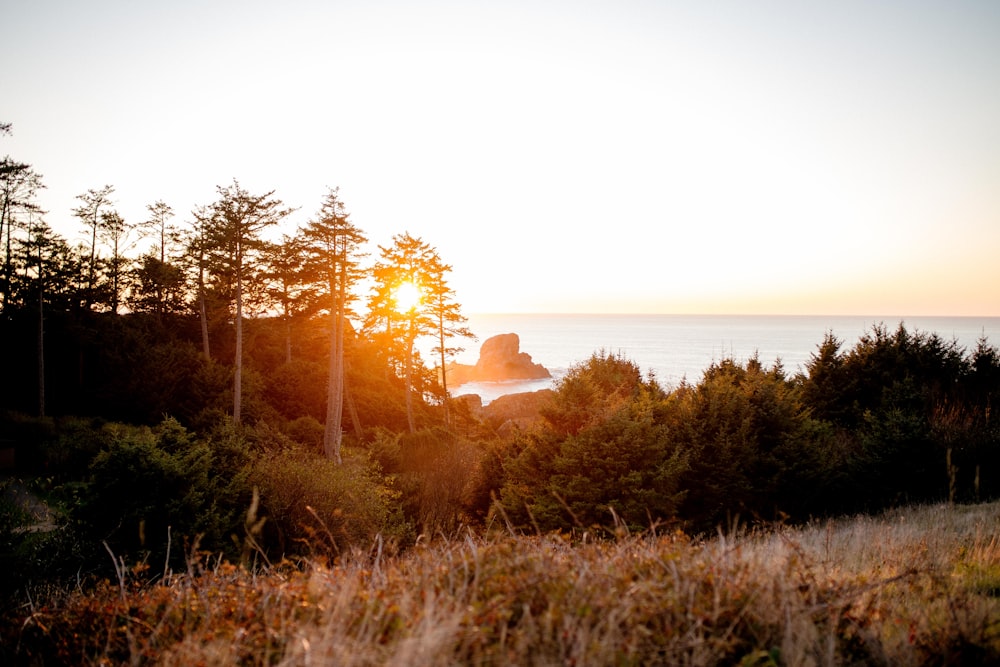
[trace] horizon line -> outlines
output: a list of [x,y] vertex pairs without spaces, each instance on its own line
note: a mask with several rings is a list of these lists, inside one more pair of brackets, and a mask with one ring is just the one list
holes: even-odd
[[849,318],[885,318],[902,319],[911,318],[986,319],[1000,319],[1000,314],[978,314],[974,315],[946,314],[910,314],[904,315],[894,314],[850,313],[766,313],[744,312],[723,313],[717,312],[647,312],[567,311],[477,311],[465,314],[479,316],[585,316],[619,316],[628,317],[651,316],[714,317],[796,317],[811,318],[826,317]]

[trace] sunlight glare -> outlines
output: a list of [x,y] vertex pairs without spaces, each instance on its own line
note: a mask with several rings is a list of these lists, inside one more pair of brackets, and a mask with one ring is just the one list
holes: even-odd
[[402,313],[411,312],[420,305],[423,295],[420,287],[411,281],[404,281],[397,286],[393,295],[396,310]]

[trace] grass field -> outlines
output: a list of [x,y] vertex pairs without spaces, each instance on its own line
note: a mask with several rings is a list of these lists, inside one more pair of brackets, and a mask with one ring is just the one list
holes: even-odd
[[523,536],[500,531],[427,540],[397,556],[386,556],[377,544],[332,563],[310,562],[246,569],[200,554],[192,555],[187,572],[157,571],[155,564],[132,566],[118,562],[119,577],[88,590],[52,591],[3,621],[4,657],[14,664],[335,665],[893,665],[996,664],[1000,661],[1000,503],[965,506],[934,505],[795,528],[731,529],[704,541],[663,530],[596,541],[584,534]]

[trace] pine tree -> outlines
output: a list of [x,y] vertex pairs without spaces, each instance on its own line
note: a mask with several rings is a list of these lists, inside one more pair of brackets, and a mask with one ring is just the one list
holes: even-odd
[[444,277],[451,267],[443,263],[435,248],[417,237],[405,233],[393,237],[393,245],[386,247],[379,246],[380,260],[373,269],[375,284],[369,303],[369,314],[365,327],[381,338],[388,355],[402,366],[406,390],[406,404],[409,429],[415,433],[416,427],[413,404],[415,363],[414,345],[417,338],[426,335],[438,336],[438,345],[434,352],[441,354],[442,365],[450,351],[444,343],[452,335],[471,336],[470,332],[460,326],[464,320]]
[[345,334],[351,312],[350,303],[355,299],[353,288],[362,275],[359,265],[362,254],[359,249],[367,240],[362,231],[351,223],[337,188],[329,190],[314,218],[301,231],[306,273],[324,293],[319,304],[328,311],[330,344],[327,407],[324,437],[324,452],[330,458],[341,464],[342,421],[345,390]]
[[212,270],[223,275],[230,280],[234,290],[235,308],[235,338],[233,422],[237,424],[241,422],[243,358],[243,325],[245,298],[253,270],[263,244],[261,233],[268,227],[275,225],[290,213],[291,209],[284,208],[281,201],[273,198],[274,190],[258,196],[245,191],[236,180],[228,187],[216,186],[220,198],[210,206],[211,215],[207,232],[213,261]]
[[446,280],[446,275],[451,271],[452,267],[441,262],[439,258],[435,258],[430,268],[429,280],[425,287],[427,308],[436,323],[436,332],[437,342],[432,352],[439,355],[441,381],[446,425],[450,425],[450,411],[447,378],[447,361],[464,349],[448,345],[449,340],[455,337],[475,339],[475,334],[464,325],[467,319],[461,312],[461,306],[455,299],[455,293]]

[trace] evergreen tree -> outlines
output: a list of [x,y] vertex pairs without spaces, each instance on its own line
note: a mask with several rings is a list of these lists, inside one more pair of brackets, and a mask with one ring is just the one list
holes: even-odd
[[174,263],[176,258],[176,248],[180,246],[182,237],[178,229],[168,222],[174,215],[173,209],[161,199],[147,206],[150,217],[138,225],[138,230],[143,237],[155,239],[154,245],[141,257],[134,273],[133,298],[131,305],[134,310],[152,312],[160,317],[169,312],[177,312],[183,308],[183,294],[184,282],[182,269]]
[[202,353],[206,362],[211,361],[211,349],[209,332],[208,293],[207,283],[208,279],[210,243],[210,233],[212,218],[212,212],[210,206],[199,206],[191,213],[194,219],[190,233],[187,239],[187,252],[186,256],[188,267],[194,272],[197,289],[196,301],[199,318],[202,344]]
[[447,282],[446,275],[452,270],[451,266],[441,262],[439,258],[432,258],[428,281],[424,287],[426,307],[436,324],[436,345],[431,351],[439,356],[441,383],[446,425],[450,425],[450,411],[447,378],[447,361],[464,350],[460,347],[449,346],[448,342],[455,337],[475,339],[475,335],[464,324],[468,319],[461,314],[461,306],[455,299],[455,292]]
[[392,245],[385,247],[379,245],[380,259],[373,268],[374,288],[369,301],[369,312],[365,327],[380,338],[390,358],[402,367],[406,391],[406,402],[408,425],[411,433],[416,431],[413,398],[415,387],[415,340],[420,336],[437,332],[437,322],[426,306],[426,288],[437,281],[442,264],[436,250],[421,239],[405,233],[393,237]]
[[74,216],[78,218],[89,234],[89,260],[86,267],[87,283],[83,305],[85,309],[89,309],[95,299],[98,275],[98,238],[102,225],[102,210],[111,204],[110,196],[114,193],[114,188],[111,184],[99,189],[91,189],[77,197],[82,204],[73,210]]
[[343,413],[345,394],[345,335],[351,310],[350,305],[355,298],[354,287],[362,276],[359,261],[363,254],[358,250],[367,240],[361,230],[351,223],[337,188],[329,190],[314,218],[300,231],[305,255],[306,273],[322,292],[320,307],[326,310],[329,320],[330,349],[329,353],[327,407],[324,435],[324,451],[326,456],[340,463]]
[[266,228],[275,225],[290,213],[291,209],[284,208],[281,201],[273,198],[274,190],[257,196],[243,189],[235,179],[231,186],[216,188],[220,198],[211,205],[207,233],[209,245],[213,259],[212,270],[223,275],[233,285],[235,305],[235,338],[233,419],[236,424],[240,424],[242,413],[244,322],[245,297],[248,293],[252,276],[263,245],[261,234]]
[[100,237],[108,247],[111,253],[107,263],[109,283],[106,292],[108,296],[108,304],[113,315],[117,315],[126,277],[130,272],[128,268],[128,260],[124,254],[130,244],[130,234],[133,228],[114,210],[101,211]]
[[[15,229],[27,230],[27,217],[41,213],[34,200],[38,190],[44,188],[39,175],[28,164],[17,162],[8,156],[0,160],[0,238],[5,250],[2,276],[0,276],[0,289],[2,296],[0,303],[0,311],[6,312],[10,301],[15,269],[13,251],[15,236]],[[9,124],[0,126],[0,131],[5,129],[9,134]]]
[[265,298],[270,308],[277,308],[283,327],[284,351],[284,360],[286,364],[292,362],[292,323],[297,317],[307,314],[315,305],[315,297],[310,286],[306,284],[303,272],[304,261],[302,244],[298,238],[284,235],[279,243],[267,244],[263,247],[264,267],[262,278],[265,282]]

